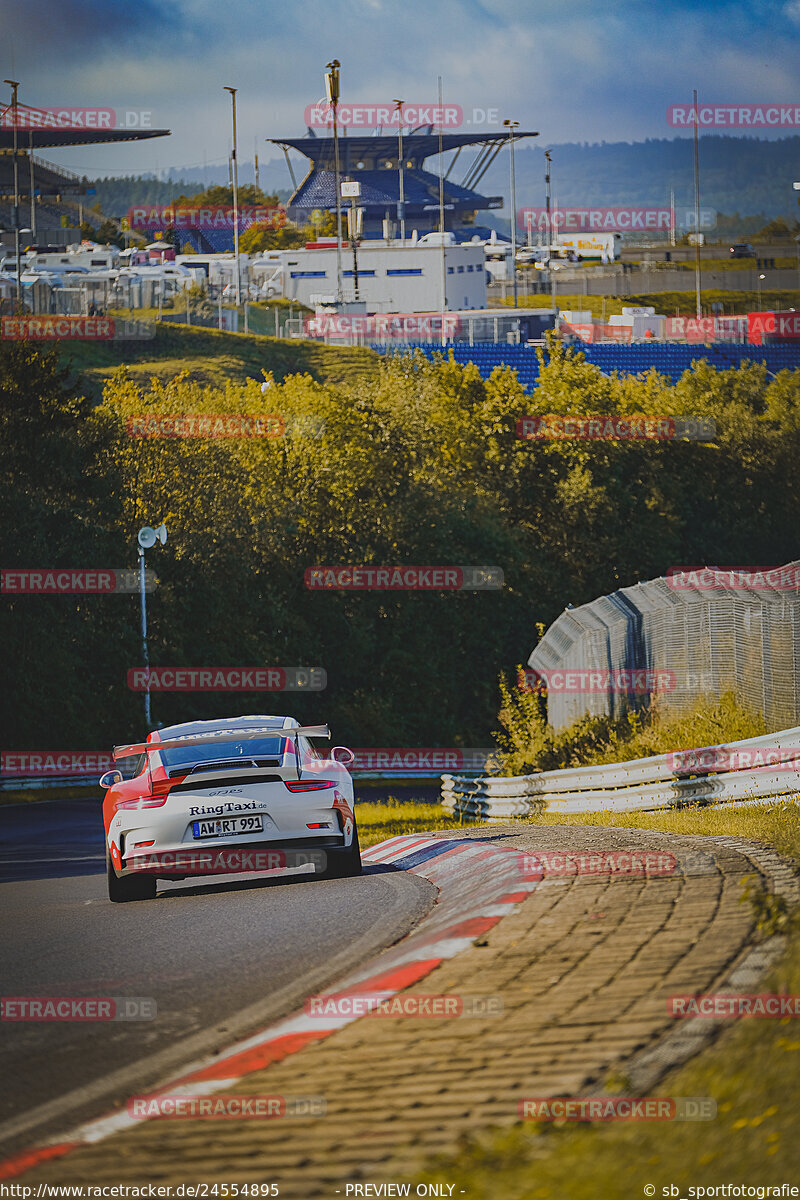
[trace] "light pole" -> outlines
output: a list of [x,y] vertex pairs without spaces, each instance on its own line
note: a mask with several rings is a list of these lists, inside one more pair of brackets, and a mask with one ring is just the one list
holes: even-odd
[[18,148],[18,89],[20,85],[18,81],[4,80],[12,89],[13,150],[14,205],[13,210],[13,222],[15,238],[16,276],[16,294],[18,306],[21,302],[21,284],[20,279],[21,269],[19,205]]
[[351,206],[348,210],[348,232],[353,255],[354,298],[357,303],[359,300],[359,285],[357,256],[358,240],[361,234],[361,218],[362,210],[358,207],[357,202],[361,194],[361,185],[359,181],[345,180],[341,186],[342,197],[349,197]]
[[757,276],[757,301],[758,311],[761,312],[761,281],[767,277],[762,273]]
[[[695,118],[693,143],[694,163],[695,226],[695,273],[696,295],[696,316],[698,320],[702,318],[700,240],[699,228],[700,212],[699,152],[698,129],[699,123]],[[698,113],[697,90],[693,89],[693,111],[696,118]]]
[[337,113],[340,90],[339,74],[340,64],[339,59],[334,59],[326,65],[328,73],[325,78],[327,100],[333,111],[333,121],[335,172],[336,211],[337,225],[337,260],[336,264],[337,278],[336,296],[337,300],[337,307],[341,306],[342,296],[342,225],[340,183],[340,170],[338,136],[338,118]]
[[555,276],[552,264],[552,237],[551,214],[551,150],[545,150],[546,168],[545,180],[546,190],[546,220],[548,240],[548,270],[550,278],[551,298],[551,304],[554,314],[556,310],[555,295]]
[[233,165],[233,190],[234,236],[235,273],[235,300],[237,311],[240,304],[240,282],[239,249],[238,206],[238,172],[237,149],[236,112],[236,88],[225,85],[224,89],[231,94],[232,103],[233,149],[232,157]]
[[163,523],[155,529],[147,526],[142,528],[137,535],[139,564],[140,600],[143,655],[144,664],[146,675],[146,687],[144,700],[146,724],[149,732],[151,725],[150,686],[149,652],[148,654],[145,578],[145,550],[150,549],[159,541],[162,545],[166,544],[167,536],[166,527]]
[[404,172],[403,155],[403,125],[402,108],[403,100],[395,98],[394,102],[398,118],[398,157],[399,179],[399,196],[397,209],[401,243],[404,244],[405,238]]
[[518,289],[516,263],[516,200],[515,177],[514,137],[513,133],[514,128],[518,127],[519,122],[506,119],[503,123],[509,129],[510,163],[511,205],[511,227],[512,261],[514,306],[516,309],[518,302]]

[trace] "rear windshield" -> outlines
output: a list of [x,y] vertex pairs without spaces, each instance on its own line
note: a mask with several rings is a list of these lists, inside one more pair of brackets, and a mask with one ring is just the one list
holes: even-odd
[[180,747],[160,751],[165,766],[169,769],[181,766],[191,766],[207,763],[235,762],[245,760],[278,759],[282,758],[285,739],[279,736],[239,741],[225,741],[217,744]]

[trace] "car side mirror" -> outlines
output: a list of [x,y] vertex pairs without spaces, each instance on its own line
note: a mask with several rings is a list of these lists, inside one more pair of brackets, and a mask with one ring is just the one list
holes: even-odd
[[355,756],[351,750],[344,746],[336,746],[330,751],[330,756],[334,761],[346,766],[351,764],[354,760]]
[[107,789],[122,781],[123,777],[122,773],[118,770],[114,769],[103,774],[100,778],[99,783],[102,788]]

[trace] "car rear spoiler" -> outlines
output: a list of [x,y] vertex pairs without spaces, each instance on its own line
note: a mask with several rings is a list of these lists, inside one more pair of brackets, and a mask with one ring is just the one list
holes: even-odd
[[212,734],[191,735],[155,742],[145,742],[116,746],[113,751],[113,758],[117,759],[166,749],[210,745],[232,742],[262,739],[266,736],[295,737],[299,736],[329,738],[330,732],[327,725],[293,727],[265,727],[241,729],[224,729]]

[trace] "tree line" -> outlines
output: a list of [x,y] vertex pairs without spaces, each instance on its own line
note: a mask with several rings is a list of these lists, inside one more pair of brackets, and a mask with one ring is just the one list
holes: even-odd
[[[800,371],[770,375],[758,364],[720,372],[701,362],[674,384],[661,375],[611,377],[553,340],[533,395],[526,395],[512,370],[500,367],[484,382],[475,366],[406,355],[384,360],[378,376],[335,385],[299,375],[207,388],[186,373],[141,387],[120,368],[96,405],[52,349],[25,343],[0,343],[0,464],[6,568],[81,567],[135,568],[137,529],[166,522],[169,542],[147,554],[159,583],[148,599],[151,662],[157,666],[218,667],[306,666],[325,668],[328,687],[319,693],[159,693],[153,696],[153,720],[163,723],[248,712],[286,712],[330,723],[337,741],[362,746],[488,745],[497,723],[499,674],[526,660],[540,633],[565,608],[685,564],[778,564],[795,558],[800,496],[796,465],[800,436]],[[0,606],[7,684],[3,694],[5,749],[96,749],[136,736],[144,729],[142,697],[127,687],[127,671],[142,664],[137,595],[11,595]],[[713,421],[717,431],[712,441],[524,441],[516,433],[520,417],[550,413],[688,416]],[[489,566],[503,570],[502,589],[430,591],[329,590],[305,586],[309,567],[358,565]],[[181,415],[282,416],[281,437],[135,437],[132,418]]]

